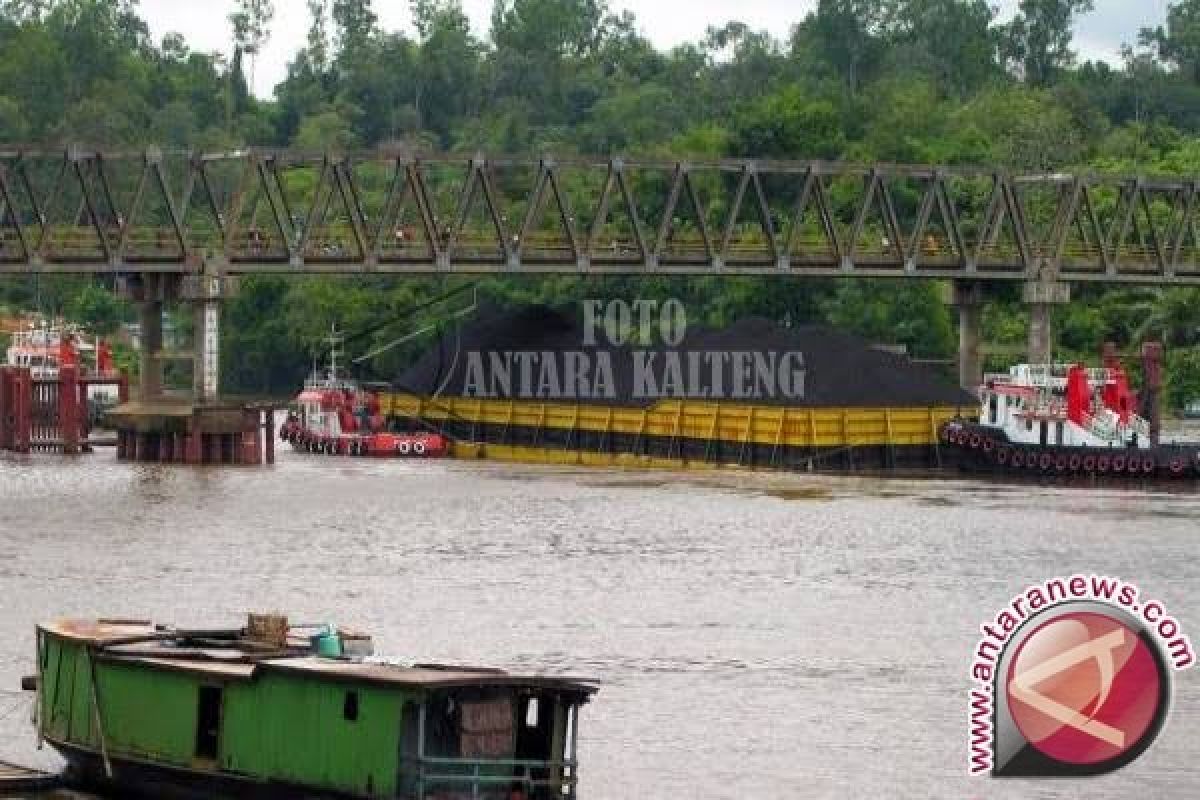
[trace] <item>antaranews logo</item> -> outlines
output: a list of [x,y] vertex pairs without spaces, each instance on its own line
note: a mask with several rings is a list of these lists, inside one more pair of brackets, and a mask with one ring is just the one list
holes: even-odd
[[1143,599],[1139,587],[1116,578],[1079,574],[1028,587],[983,626],[971,666],[972,687],[968,699],[968,768],[971,775],[1020,776],[1078,776],[1108,773],[1131,763],[1150,747],[1162,728],[1169,710],[1172,672],[1192,668],[1195,658],[1189,638],[1160,601]]

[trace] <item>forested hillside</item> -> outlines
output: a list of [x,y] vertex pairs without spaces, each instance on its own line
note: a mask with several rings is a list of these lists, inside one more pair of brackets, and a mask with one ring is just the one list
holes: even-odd
[[[1023,170],[1089,170],[1200,175],[1200,0],[1177,0],[1162,28],[1129,32],[1124,64],[1077,63],[1070,31],[1092,0],[1022,0],[1016,19],[1000,24],[988,0],[822,0],[788,32],[761,33],[732,20],[700,40],[664,53],[649,44],[632,15],[612,13],[604,0],[497,0],[489,31],[481,39],[454,0],[412,0],[413,35],[381,29],[369,0],[242,0],[230,22],[227,55],[193,52],[182,35],[153,42],[133,0],[0,0],[0,142],[83,142],[100,146],[147,144],[202,150],[252,145],[347,149],[399,143],[426,150],[483,150],[516,153],[742,156],[987,165]],[[562,277],[542,280],[490,279],[480,285],[498,303],[559,302],[600,294],[682,297],[693,319],[718,325],[749,314],[794,321],[824,320],[884,342],[903,344],[921,358],[946,358],[956,351],[956,327],[937,284],[794,281],[785,279],[595,280]],[[263,277],[244,280],[243,293],[226,308],[226,389],[285,392],[304,375],[316,342],[334,321],[350,331],[366,328],[441,290],[433,281],[405,279],[290,279]],[[1200,291],[1076,288],[1077,302],[1057,313],[1057,334],[1063,355],[1091,357],[1105,338],[1131,348],[1147,337],[1168,343],[1172,402],[1200,396]],[[64,312],[99,328],[113,327],[126,311],[104,287],[75,279],[7,279],[0,283],[0,304]],[[312,22],[272,100],[253,97],[247,81],[276,14],[308,13]],[[1001,287],[985,318],[989,344],[1020,348],[1027,323],[1013,289]],[[394,374],[402,353],[390,353],[373,365],[376,377]],[[403,322],[374,334],[384,341],[404,330]],[[997,351],[995,366],[1012,359]]]

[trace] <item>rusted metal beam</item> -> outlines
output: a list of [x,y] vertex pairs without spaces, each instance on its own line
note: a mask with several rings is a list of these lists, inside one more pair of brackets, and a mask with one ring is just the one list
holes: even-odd
[[[678,161],[579,157],[531,159],[502,156],[419,155],[393,150],[337,154],[261,149],[209,154],[0,148],[0,273],[199,273],[215,260],[226,273],[623,273],[789,275],[1087,281],[1200,286],[1197,180],[1063,174],[1010,175],[992,170],[938,166],[747,160]],[[167,159],[179,159],[179,171],[164,169]]]

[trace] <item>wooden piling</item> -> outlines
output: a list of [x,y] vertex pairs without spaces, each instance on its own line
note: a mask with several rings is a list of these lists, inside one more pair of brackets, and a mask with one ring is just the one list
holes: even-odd
[[31,449],[32,429],[32,397],[33,387],[32,374],[29,369],[18,368],[13,372],[12,393],[12,413],[15,417],[15,421],[11,440],[10,449],[19,453],[29,453]]
[[265,454],[265,461],[267,465],[275,465],[275,445],[274,414],[273,410],[267,409],[262,412],[263,419],[262,432]]
[[10,448],[11,430],[15,423],[15,418],[10,419],[9,415],[11,406],[10,393],[11,367],[0,367],[0,450],[6,450]]
[[185,453],[184,462],[189,465],[198,465],[203,463],[203,438],[202,434],[196,431],[191,431],[186,438]]
[[79,369],[77,365],[65,365],[59,368],[58,407],[58,424],[63,454],[76,455],[80,453],[80,436],[82,429],[80,402],[81,386],[79,379]]

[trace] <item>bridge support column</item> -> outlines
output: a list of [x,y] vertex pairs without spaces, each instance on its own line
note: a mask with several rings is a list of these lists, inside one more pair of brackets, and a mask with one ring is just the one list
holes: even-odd
[[983,380],[983,365],[981,351],[981,326],[984,297],[983,284],[976,281],[955,281],[946,297],[947,304],[952,306],[958,311],[959,335],[958,368],[960,385],[963,389],[973,394],[977,392]]
[[221,302],[234,296],[237,290],[236,279],[222,276],[214,271],[203,275],[185,278],[181,293],[182,298],[193,304],[194,330],[193,348],[194,354],[193,388],[196,405],[215,404],[219,400],[220,380],[220,310]]
[[1053,362],[1054,354],[1053,321],[1053,308],[1070,302],[1070,284],[1055,282],[1033,282],[1025,284],[1023,292],[1023,302],[1030,308],[1030,319],[1028,353],[1028,359],[1031,364],[1048,364]]
[[163,327],[162,320],[164,308],[163,276],[148,275],[141,278],[140,297],[135,298],[140,302],[139,315],[140,328],[139,341],[140,356],[139,365],[139,399],[143,402],[149,402],[161,397],[163,393],[163,366],[161,356],[163,345]]

